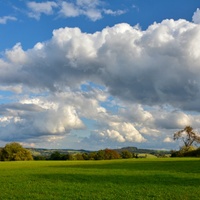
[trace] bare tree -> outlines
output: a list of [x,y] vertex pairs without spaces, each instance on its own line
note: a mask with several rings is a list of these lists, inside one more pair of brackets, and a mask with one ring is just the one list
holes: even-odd
[[182,139],[182,141],[183,141],[186,148],[188,148],[194,143],[200,143],[200,136],[196,135],[198,134],[194,132],[192,127],[190,126],[186,126],[183,130],[177,131],[179,132],[174,133],[174,140]]

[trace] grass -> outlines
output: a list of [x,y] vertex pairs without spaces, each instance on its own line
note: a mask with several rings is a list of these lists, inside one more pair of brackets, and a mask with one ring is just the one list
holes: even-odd
[[124,200],[134,199],[141,200],[151,199],[164,200],[181,200],[191,200],[199,199],[200,193],[200,159],[190,158],[166,158],[162,159],[134,159],[122,160],[100,161],[40,161],[18,162],[0,162],[0,199],[4,200],[15,199],[53,200],[99,200],[103,199]]

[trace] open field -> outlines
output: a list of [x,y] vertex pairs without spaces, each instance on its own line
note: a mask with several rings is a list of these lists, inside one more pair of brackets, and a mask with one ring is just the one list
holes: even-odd
[[117,200],[122,199],[126,200],[135,199],[139,200],[148,199],[156,199],[160,200],[165,199],[174,200],[199,199],[200,193],[200,159],[196,158],[168,158],[160,159],[136,159],[120,160],[98,161],[40,161],[18,162],[0,162],[0,199],[4,200],[13,199],[11,200],[17,199],[21,200],[32,199],[36,200],[40,199],[45,200],[53,200],[57,199],[62,200],[66,199],[71,200],[76,200],[80,199],[91,200],[110,199]]

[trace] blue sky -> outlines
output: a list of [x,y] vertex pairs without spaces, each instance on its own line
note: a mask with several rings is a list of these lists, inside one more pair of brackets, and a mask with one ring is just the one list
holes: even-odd
[[[75,17],[64,17],[59,14],[61,7],[59,6],[51,6],[52,10],[50,14],[45,14],[45,11],[38,12],[39,19],[35,19],[34,17],[30,17],[30,13],[34,13],[33,8],[31,9],[28,3],[33,1],[18,0],[14,1],[5,1],[1,0],[1,6],[0,10],[2,19],[8,16],[12,18],[6,20],[6,24],[2,23],[0,27],[1,35],[1,50],[4,50],[8,48],[11,48],[18,42],[22,43],[23,49],[31,48],[38,42],[48,40],[51,38],[53,30],[62,27],[79,27],[83,32],[92,33],[100,31],[107,26],[112,26],[116,24],[126,22],[133,26],[139,24],[144,31],[149,25],[155,22],[160,22],[165,19],[174,19],[176,20],[181,18],[190,21],[192,20],[192,16],[194,12],[199,6],[199,2],[196,0],[186,1],[188,0],[177,0],[175,1],[171,0],[167,1],[145,0],[129,0],[121,1],[123,0],[109,1],[100,1],[102,2],[97,8],[102,15],[100,19],[96,20],[86,16],[82,15]],[[120,11],[124,11],[124,14],[109,15],[102,12],[103,9],[110,10],[114,12]],[[43,1],[34,1],[37,3],[43,3]],[[63,1],[54,1],[58,4]],[[67,1],[71,2],[75,4],[75,1]]]
[[117,0],[113,1],[93,0],[83,0],[27,1],[23,0],[9,1],[1,0],[0,17],[0,146],[16,140],[26,146],[53,148],[81,148],[90,149],[113,148],[128,146],[136,146],[141,148],[172,149],[178,148],[180,144],[172,140],[173,133],[187,125],[192,125],[196,131],[200,130],[200,108],[199,104],[200,92],[199,71],[200,55],[199,45],[200,37],[200,2],[196,0],[170,0],[166,1],[148,0]]

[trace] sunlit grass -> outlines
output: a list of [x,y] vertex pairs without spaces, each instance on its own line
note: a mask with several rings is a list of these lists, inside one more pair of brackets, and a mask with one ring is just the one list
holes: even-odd
[[94,200],[103,199],[158,199],[175,199],[179,200],[194,199],[199,199],[200,193],[200,159],[183,158],[179,159],[169,158],[163,159],[134,159],[122,160],[100,161],[40,161],[18,162],[0,162],[0,199],[49,199],[62,199],[81,199]]

